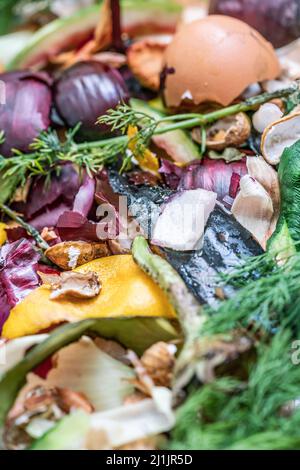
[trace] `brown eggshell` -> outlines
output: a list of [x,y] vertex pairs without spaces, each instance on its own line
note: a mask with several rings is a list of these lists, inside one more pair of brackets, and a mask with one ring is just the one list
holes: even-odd
[[166,74],[164,96],[167,106],[173,108],[177,108],[183,103],[198,105],[204,102],[213,102],[226,106],[239,96],[247,87],[253,83],[276,78],[280,73],[280,65],[273,48],[258,32],[240,20],[222,15],[211,15],[205,18],[195,21],[181,27],[166,50],[165,57]]

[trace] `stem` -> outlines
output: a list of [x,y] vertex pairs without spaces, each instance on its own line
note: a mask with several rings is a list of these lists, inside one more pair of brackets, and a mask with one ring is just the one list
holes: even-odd
[[120,0],[110,0],[110,5],[112,21],[112,45],[116,52],[124,52],[125,49],[124,44],[122,38],[121,14],[121,11]]
[[254,109],[258,106],[274,99],[285,97],[295,92],[298,88],[298,84],[294,84],[287,88],[270,93],[265,93],[236,104],[205,114],[190,113],[188,114],[180,114],[172,116],[168,116],[159,120],[159,123],[171,121],[179,121],[180,127],[176,125],[161,128],[154,132],[159,134],[180,128],[190,128],[200,125],[206,125],[228,116],[242,112],[246,112]]
[[37,230],[29,224],[25,222],[22,218],[17,215],[17,213],[4,204],[0,203],[0,208],[8,217],[16,222],[25,229],[28,234],[34,238],[38,246],[43,250],[48,250],[49,246],[46,241],[42,238]]
[[100,148],[110,144],[120,143],[124,142],[124,143],[128,140],[128,136],[120,136],[118,137],[114,137],[97,141],[85,142],[77,144],[76,143],[76,148],[79,150],[84,150],[89,149]]

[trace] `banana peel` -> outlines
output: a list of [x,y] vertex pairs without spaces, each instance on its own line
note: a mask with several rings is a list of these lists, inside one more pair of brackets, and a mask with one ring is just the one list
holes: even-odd
[[92,299],[72,299],[50,300],[50,291],[47,286],[42,286],[34,290],[21,302],[13,308],[3,328],[2,334],[4,338],[9,339],[35,334],[48,329],[64,322],[75,322],[87,319],[97,318],[144,317],[162,317],[172,319],[176,318],[176,314],[166,295],[160,288],[134,261],[131,255],[119,255],[110,257],[98,259],[79,267],[75,271],[82,273],[92,271],[98,274],[102,287],[100,294]]

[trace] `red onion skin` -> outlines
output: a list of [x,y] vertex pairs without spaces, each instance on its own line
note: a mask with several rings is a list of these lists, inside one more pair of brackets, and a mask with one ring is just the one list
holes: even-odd
[[217,193],[219,202],[224,202],[229,197],[234,198],[238,192],[240,178],[247,173],[246,159],[244,157],[241,161],[228,163],[222,160],[215,160],[205,157],[201,160],[196,160],[184,168],[178,167],[171,162],[163,160],[162,165],[159,171],[163,174],[166,182],[171,189],[185,190],[202,188]]
[[121,11],[120,0],[110,0],[110,4],[112,20],[112,47],[118,52],[124,52],[125,49],[124,44],[122,38],[121,14]]
[[26,204],[20,205],[16,205],[15,209],[23,213],[28,221],[37,215],[43,214],[47,207],[51,207],[58,202],[64,202],[70,209],[72,206],[81,184],[80,176],[75,168],[72,164],[67,163],[61,166],[58,174],[54,173],[52,174],[50,183],[47,184],[44,177],[36,177],[31,185]]
[[89,221],[87,218],[78,212],[72,211],[66,211],[59,217],[56,228],[59,235],[62,241],[71,241],[75,240],[90,241],[98,242],[99,240],[97,233],[98,226],[97,223]]
[[5,141],[0,147],[0,153],[4,156],[11,156],[13,147],[23,152],[28,152],[30,144],[39,135],[41,131],[46,130],[50,124],[50,116],[52,97],[50,86],[51,81],[48,75],[44,73],[36,73],[25,71],[23,72],[11,72],[0,75],[0,81],[5,82],[5,103],[0,105],[0,130],[3,130],[5,134]]
[[81,126],[79,132],[80,137],[91,140],[96,139],[109,132],[109,127],[96,124],[97,119],[108,111],[108,109],[114,108],[121,102],[127,102],[129,98],[127,88],[123,79],[118,71],[104,64],[93,61],[87,61],[79,63],[62,73],[61,77],[54,83],[54,100],[57,111],[65,123],[69,127],[73,127],[81,121]]
[[247,23],[258,31],[276,47],[282,47],[300,36],[300,4],[299,0],[211,0],[209,11],[212,14],[222,14],[235,17]]
[[74,201],[73,207],[73,211],[78,212],[84,216],[87,217],[93,205],[95,192],[95,180],[91,177],[86,174],[83,183],[79,189]]
[[20,301],[24,299],[29,293],[39,285],[39,279],[36,270],[40,255],[34,248],[33,244],[28,240],[22,239],[12,243],[5,244],[0,251],[0,334],[4,323],[8,317],[11,309]]

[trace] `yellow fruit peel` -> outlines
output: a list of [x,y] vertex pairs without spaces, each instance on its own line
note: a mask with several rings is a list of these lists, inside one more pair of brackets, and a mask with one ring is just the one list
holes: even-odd
[[7,225],[4,223],[0,223],[0,246],[1,246],[5,243],[7,239],[7,235],[6,231]]
[[2,334],[4,338],[11,339],[23,336],[36,334],[62,322],[73,322],[91,318],[108,318],[137,316],[175,318],[176,315],[165,294],[154,282],[134,261],[131,255],[118,255],[110,257],[98,259],[79,267],[74,271],[83,272],[92,271],[97,273],[102,284],[102,289],[99,295],[92,299],[72,299],[50,300],[50,291],[48,287],[42,286],[36,289],[21,302],[13,308],[8,319],[4,325]]
[[129,141],[128,147],[136,159],[139,165],[142,170],[147,171],[159,176],[158,169],[159,171],[159,162],[155,154],[143,145],[139,145],[137,137],[138,135],[138,128],[134,126],[129,126],[128,129],[127,134],[130,140]]

